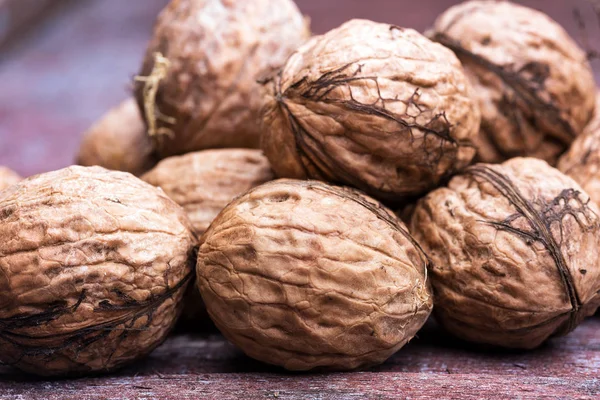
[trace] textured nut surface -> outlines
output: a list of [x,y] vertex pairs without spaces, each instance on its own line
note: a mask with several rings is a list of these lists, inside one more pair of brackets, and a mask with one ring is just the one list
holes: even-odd
[[364,20],[352,20],[322,36],[313,38],[290,57],[281,72],[268,83],[269,92],[263,112],[263,131],[262,146],[277,175],[297,179],[310,178],[346,184],[359,188],[378,198],[396,200],[407,196],[420,194],[436,186],[442,178],[468,165],[476,152],[471,143],[479,128],[479,113],[469,96],[470,88],[459,61],[451,51],[429,40],[413,30]]
[[481,130],[477,142],[479,160],[492,163],[501,162],[514,156],[528,156],[540,158],[554,164],[558,157],[581,132],[590,119],[594,105],[595,89],[593,73],[585,54],[561,26],[541,12],[506,1],[478,1],[465,2],[449,9],[438,18],[430,35],[435,40],[454,50],[461,60],[474,89],[474,94],[480,106],[482,117]]
[[558,169],[571,177],[580,184],[583,188],[597,204],[600,204],[600,91],[597,96],[595,113],[592,120],[585,129],[583,134],[576,139],[571,146],[568,152],[561,157],[558,164]]
[[434,290],[436,317],[449,331],[462,338],[477,342],[515,348],[534,348],[553,335],[569,333],[585,317],[592,314],[600,303],[600,223],[597,207],[574,181],[543,161],[530,158],[515,158],[501,165],[479,164],[468,168],[464,174],[453,178],[447,188],[438,189],[419,201],[411,221],[411,231],[432,260],[430,276]]
[[109,171],[99,167],[71,167],[66,169],[29,178],[0,193],[0,330],[0,360],[26,371],[42,375],[64,375],[108,371],[140,358],[162,342],[173,325],[180,309],[182,295],[193,274],[195,237],[183,210],[159,190],[126,173]]
[[335,187],[316,181],[281,180],[268,183],[252,190],[226,207],[203,236],[197,264],[198,285],[213,321],[226,337],[241,348],[251,357],[292,370],[308,370],[314,368],[347,370],[381,363],[411,339],[426,320],[431,310],[432,301],[426,279],[427,259],[401,222],[389,211],[371,199],[353,190]]
[[153,167],[156,163],[156,158],[153,153],[153,146],[151,141],[147,136],[145,127],[135,100],[130,98],[111,110],[86,133],[82,141],[77,159],[77,164],[85,166],[100,166],[108,169],[128,172],[139,176]]
[[[295,49],[310,37],[310,33],[306,22],[292,0],[173,0],[159,15],[140,75],[150,76],[155,64],[155,53],[159,52],[171,62],[166,77],[160,81],[155,103],[157,110],[163,114],[176,120],[176,124],[171,124],[160,118],[156,120],[157,128],[170,130],[172,135],[158,135],[155,142],[160,155],[164,157],[208,148],[225,147],[258,147],[260,132],[257,122],[261,105],[261,87],[255,82],[263,76],[264,71],[280,66]],[[144,104],[143,84],[138,84],[136,92],[137,99],[148,120]]]
[[273,179],[273,175],[268,161],[259,150],[247,149],[222,149],[202,151],[168,158],[160,162],[155,168],[141,178],[151,184],[162,188],[168,196],[184,208],[198,236],[202,235],[221,210],[236,197],[243,194],[250,189]]
[[13,171],[6,167],[0,166],[0,191],[1,191],[18,182],[22,179],[17,173]]

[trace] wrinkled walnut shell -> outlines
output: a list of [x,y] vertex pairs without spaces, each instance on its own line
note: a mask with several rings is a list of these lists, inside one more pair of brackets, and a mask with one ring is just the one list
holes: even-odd
[[0,166],[0,191],[1,191],[18,182],[22,179],[17,173],[13,171],[8,168]]
[[514,156],[529,156],[543,159],[552,164],[556,163],[558,157],[582,131],[590,119],[594,107],[595,89],[593,73],[585,53],[559,24],[541,12],[506,1],[482,1],[476,0],[462,3],[449,9],[438,18],[429,36],[453,50],[459,57],[474,88],[474,95],[480,106],[482,117],[481,131],[477,140],[478,160],[490,163],[501,162]]
[[262,146],[277,176],[301,179],[309,178],[351,185],[383,200],[402,200],[407,196],[419,195],[437,186],[443,179],[468,165],[476,152],[472,142],[479,128],[479,111],[470,98],[470,87],[458,60],[451,51],[429,40],[413,30],[364,20],[352,20],[322,36],[313,38],[290,57],[284,67],[268,84],[269,92],[263,112],[263,131]]
[[561,157],[558,164],[558,169],[571,177],[580,184],[583,188],[597,204],[600,204],[600,91],[597,97],[594,117],[588,126],[585,128],[584,133],[575,140],[568,152]]
[[[310,37],[308,24],[292,0],[172,0],[158,17],[140,74],[141,78],[158,77],[156,97],[151,94],[152,82],[137,78],[136,97],[161,158],[209,148],[230,147],[258,147],[260,135],[258,120],[261,104],[261,89],[257,82],[267,70],[280,66],[295,49]],[[157,52],[165,57],[167,65],[157,65]]]
[[83,166],[100,166],[108,169],[129,172],[137,176],[142,174],[154,166],[157,160],[153,152],[153,146],[151,141],[147,136],[145,127],[134,98],[130,98],[108,113],[86,132],[81,144],[76,163]]
[[[146,182],[162,188],[168,196],[184,208],[198,237],[202,235],[221,210],[234,199],[249,190],[274,178],[269,163],[260,150],[246,149],[222,149],[218,150],[207,150],[180,156],[174,156],[163,160],[157,166],[142,177]],[[195,287],[189,289],[185,297],[185,304],[180,321],[181,325],[194,330],[198,330],[210,327],[210,322],[198,291]]]
[[201,236],[221,210],[236,197],[244,193],[250,189],[273,179],[273,174],[267,160],[259,150],[245,149],[222,149],[202,151],[168,158],[160,162],[157,166],[141,178],[147,182],[155,186],[161,187],[169,197],[182,206],[188,215],[196,234]]
[[0,281],[0,361],[39,375],[68,375],[109,371],[136,360],[148,353],[163,341],[174,324],[181,306],[183,293],[193,276],[194,248],[196,240],[184,211],[162,192],[127,173],[109,171],[99,167],[73,167],[29,178],[0,193]]
[[376,202],[353,190],[335,187],[316,181],[279,180],[255,188],[226,207],[205,233],[198,257],[197,272],[198,284],[210,315],[223,334],[251,357],[292,370],[326,369],[349,370],[381,363],[410,340],[426,320],[431,311],[432,301],[426,279],[427,258],[400,221],[392,213]]
[[537,347],[551,336],[565,334],[574,329],[582,319],[592,314],[600,304],[600,225],[597,207],[573,180],[539,159],[515,158],[501,165],[479,164],[468,168],[462,175],[454,177],[447,188],[438,189],[419,201],[412,218],[411,231],[432,260],[429,276],[434,288],[436,317],[445,328],[457,336],[470,341],[506,347],[527,349]]

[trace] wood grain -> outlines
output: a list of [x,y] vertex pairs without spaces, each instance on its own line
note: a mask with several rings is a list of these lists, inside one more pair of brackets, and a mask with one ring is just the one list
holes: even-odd
[[330,399],[381,399],[402,397],[449,398],[477,399],[482,398],[539,398],[542,394],[548,398],[592,399],[600,397],[600,318],[594,318],[587,321],[570,336],[552,339],[546,346],[530,352],[513,352],[476,348],[451,337],[430,320],[416,339],[381,366],[363,372],[336,374],[293,374],[262,364],[247,357],[216,333],[202,335],[178,334],[172,337],[145,360],[113,375],[62,381],[38,380],[7,367],[0,368],[0,398],[26,398],[50,400],[75,397],[83,399],[94,398],[99,394],[108,399],[133,398],[171,398],[176,399],[199,398],[207,399],[260,398],[301,399],[307,398]]

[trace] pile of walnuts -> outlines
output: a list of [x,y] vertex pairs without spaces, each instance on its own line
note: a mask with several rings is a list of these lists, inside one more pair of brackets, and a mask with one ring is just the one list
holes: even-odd
[[432,312],[446,331],[468,342],[519,349],[533,349],[552,337],[567,334],[600,307],[600,125],[600,98],[585,51],[556,23],[543,13],[505,1],[466,1],[444,12],[425,35],[404,27],[355,19],[319,36],[310,36],[307,20],[291,0],[172,0],[159,16],[141,69],[134,82],[134,96],[107,114],[86,133],[75,166],[21,180],[15,172],[0,167],[0,361],[35,374],[61,376],[111,371],[143,357],[161,343],[181,318],[190,329],[202,329],[210,319],[225,337],[253,358],[291,370],[352,370],[380,364],[414,338]]

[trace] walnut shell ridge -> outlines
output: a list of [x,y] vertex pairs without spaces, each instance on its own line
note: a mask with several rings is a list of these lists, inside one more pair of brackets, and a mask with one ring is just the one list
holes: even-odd
[[142,174],[154,166],[157,161],[154,151],[152,142],[147,136],[145,126],[134,98],[129,98],[110,111],[91,127],[86,133],[81,143],[76,163],[83,166],[100,166],[108,169],[129,172],[137,176]]
[[182,305],[182,296],[193,275],[196,240],[184,211],[161,191],[127,173],[109,171],[99,167],[81,167],[77,166],[32,177],[0,192],[0,280],[0,360],[27,372],[43,375],[75,375],[113,370],[146,355],[162,342],[174,324]]
[[1,191],[18,182],[22,179],[17,173],[6,167],[0,166],[0,191]]
[[[155,100],[156,112],[164,116],[155,118],[157,129],[171,133],[154,135],[156,148],[161,158],[209,148],[238,147],[258,148],[260,133],[258,121],[261,104],[261,87],[256,83],[267,71],[280,66],[294,50],[310,37],[308,24],[292,0],[174,0],[159,14],[139,76],[150,76],[155,66],[156,52],[168,59],[169,66],[165,77],[159,83]],[[150,117],[146,111],[144,90],[145,86],[142,81],[136,85],[136,96],[146,122]]]
[[204,235],[198,256],[197,282],[211,318],[224,335],[251,357],[292,370],[326,369],[331,370],[350,370],[382,363],[412,338],[427,319],[432,307],[432,300],[426,277],[427,258],[401,222],[388,210],[373,200],[353,190],[331,186],[317,181],[278,180],[259,186],[235,200],[222,211]]
[[381,200],[402,200],[406,197],[421,194],[437,186],[440,181],[467,166],[475,155],[473,140],[479,128],[479,110],[470,97],[470,87],[456,55],[413,30],[365,20],[353,20],[321,36],[313,38],[292,55],[279,73],[268,82],[263,117],[262,147],[277,175],[286,178],[322,180],[356,187]]
[[236,197],[241,195],[252,188],[274,179],[268,160],[263,156],[261,151],[253,149],[217,149],[191,153],[181,156],[174,156],[163,160],[153,169],[144,175],[142,179],[151,184],[162,188],[168,196],[183,207],[191,222],[197,236],[201,236],[221,210]]
[[448,331],[465,340],[503,347],[528,349],[537,347],[551,336],[566,334],[574,329],[584,318],[593,314],[600,304],[600,223],[597,207],[576,182],[541,160],[530,158],[515,158],[500,165],[478,164],[468,168],[463,174],[453,178],[447,187],[436,190],[418,202],[411,221],[411,232],[432,260],[429,274],[434,292],[436,318]]
[[573,143],[570,148],[559,160],[557,168],[577,181],[596,203],[600,205],[600,91],[597,96],[595,113],[593,118],[584,131]]
[[554,165],[558,158],[581,132],[590,119],[594,107],[595,89],[594,77],[586,54],[559,24],[543,13],[508,1],[485,1],[477,0],[462,3],[450,8],[438,18],[428,36],[453,50],[459,57],[474,88],[474,97],[478,102],[482,117],[480,134],[477,138],[478,160],[482,162],[497,163],[519,155],[543,159]]

